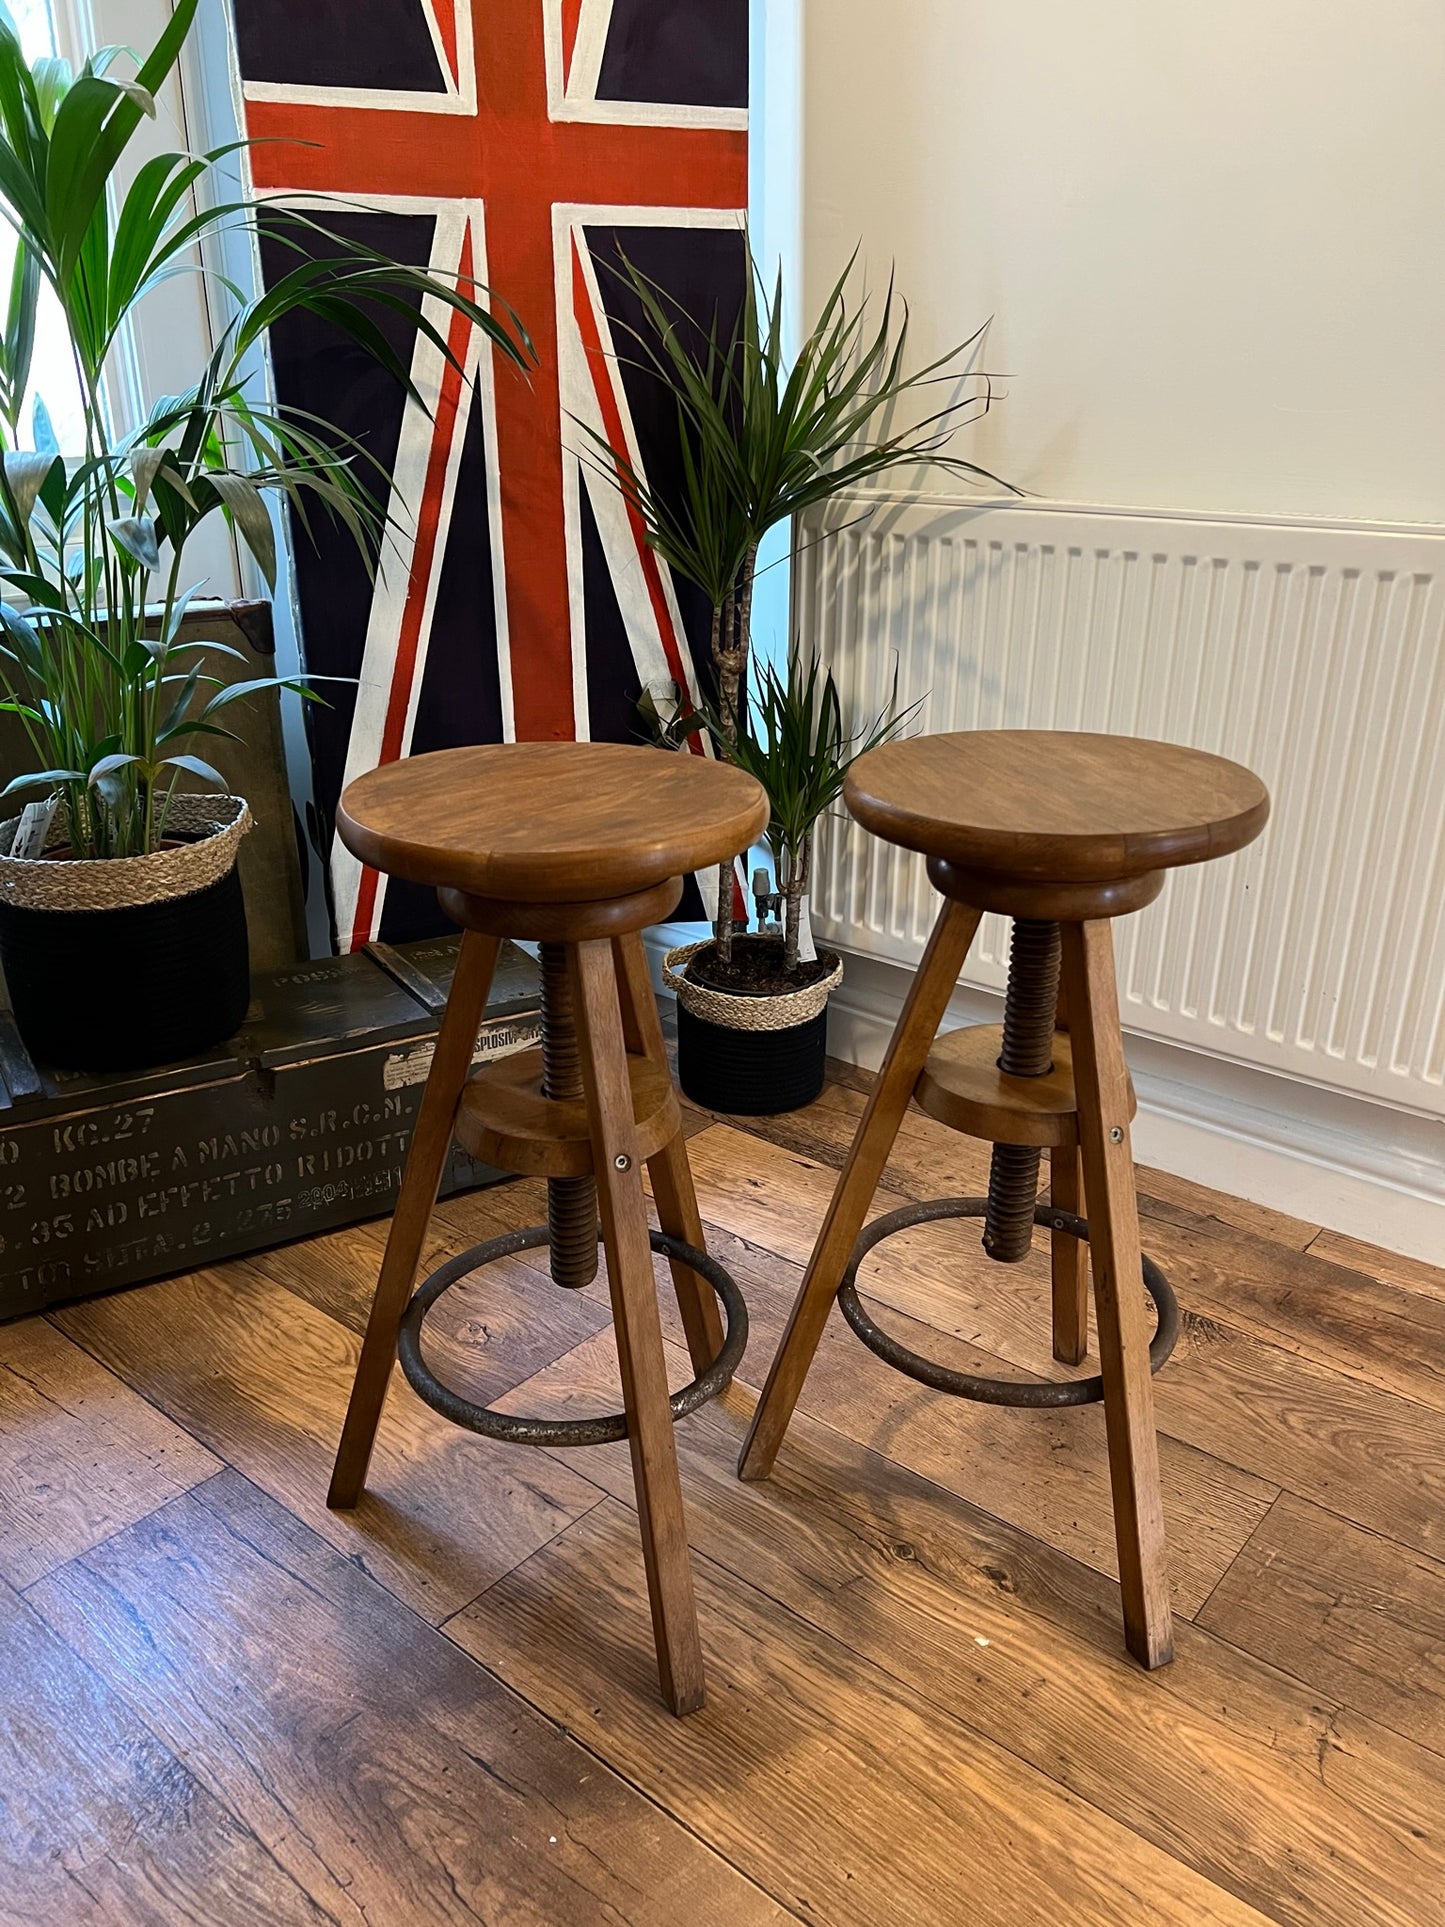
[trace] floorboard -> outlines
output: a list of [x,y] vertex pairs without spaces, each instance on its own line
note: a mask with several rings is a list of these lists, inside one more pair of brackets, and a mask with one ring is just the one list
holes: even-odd
[[[1220,1575],[1217,1545],[1194,1546],[1197,1531],[1213,1542],[1224,1527],[1233,1558],[1265,1509],[1260,1503],[1248,1523],[1250,1497],[1265,1499],[1264,1485],[1285,1486],[1435,1557],[1445,1553],[1445,1430],[1437,1413],[1189,1309],[1180,1353],[1156,1379],[1161,1458],[1178,1603],[1188,1613]],[[906,1233],[872,1258],[862,1277],[868,1296],[904,1310],[918,1322],[888,1321],[904,1342],[917,1343],[918,1324],[969,1339],[1021,1370],[1053,1374],[1047,1331],[1046,1263],[1041,1249],[1020,1267],[991,1264],[955,1223]],[[810,1214],[829,1193],[829,1176],[812,1162],[714,1126],[690,1145],[704,1217],[796,1262],[808,1254]],[[1086,1408],[1051,1416],[952,1406],[878,1366],[876,1370],[904,1411],[945,1411],[960,1437],[1004,1421],[1020,1452],[1029,1452],[1026,1427],[1043,1432],[1058,1419],[1060,1453],[1090,1449],[1098,1416]],[[804,1393],[804,1408],[826,1416],[846,1398],[870,1398],[874,1365],[836,1317],[828,1329],[854,1353],[852,1368],[839,1361],[836,1379],[824,1351]],[[1413,1342],[1440,1350],[1445,1370],[1445,1345],[1422,1320]],[[936,1339],[933,1353],[968,1370],[967,1355]],[[1225,1494],[1238,1493],[1232,1532]],[[986,1452],[1001,1449],[991,1429]],[[1192,1454],[1177,1459],[1171,1440]],[[1064,1548],[1090,1558],[1080,1543]],[[856,1433],[864,1444],[884,1441]]]
[[[711,1698],[697,1719],[675,1722],[659,1703],[626,1446],[532,1453],[456,1433],[397,1383],[383,1418],[370,1492],[352,1516],[327,1512],[324,1491],[386,1229],[371,1223],[0,1330],[0,1660],[10,1677],[0,1725],[0,1925],[520,1922],[746,1923],[1280,1923],[1280,1927],[1445,1927],[1445,1273],[1162,1174],[1140,1171],[1144,1240],[1174,1278],[1186,1311],[1180,1345],[1156,1385],[1176,1609],[1176,1663],[1147,1676],[1123,1654],[1100,1414],[1024,1412],[950,1402],[889,1372],[834,1318],[772,1480],[737,1483],[735,1452],[871,1080],[848,1070],[805,1112],[746,1124],[685,1108],[709,1243],[746,1292],[753,1334],[737,1386],[677,1429]],[[428,1321],[428,1356],[459,1390],[521,1410],[592,1412],[618,1400],[605,1279],[563,1294],[536,1252],[491,1267],[447,1295]],[[915,1347],[989,1375],[1052,1374],[1043,1250],[1017,1268],[989,1264],[968,1227],[949,1223],[889,1242],[862,1279],[879,1317]],[[878,1205],[983,1189],[987,1152],[911,1112]],[[530,1179],[444,1201],[434,1218],[425,1264],[544,1216],[543,1186]],[[672,1382],[691,1376],[665,1264],[656,1265]]]
[[[533,1289],[531,1269],[521,1270],[515,1260],[501,1261],[447,1295],[429,1318],[428,1328],[467,1345],[474,1384],[487,1395],[515,1383],[519,1374],[537,1370],[610,1321],[610,1314],[570,1292]],[[358,1335],[363,1332],[386,1240],[386,1222],[360,1225],[255,1256],[241,1268],[290,1290]],[[439,1208],[418,1273],[424,1275],[468,1245],[519,1225],[513,1187],[497,1187],[507,1205],[469,1238],[456,1235]],[[542,1193],[536,1192],[539,1216],[546,1216]],[[472,1194],[481,1201],[495,1196],[490,1190]]]
[[176,1503],[42,1582],[29,1597],[48,1623],[117,1684],[151,1731],[197,1767],[292,1875],[338,1923],[495,1922],[540,1927],[571,1921],[780,1923],[787,1916],[742,1876],[543,1719],[236,1473],[225,1472],[195,1497]]
[[[1286,1494],[1272,1509],[1205,1606],[1200,1622],[1320,1690],[1368,1711],[1382,1723],[1445,1756],[1445,1565],[1346,1522],[1310,1503]],[[1445,1762],[1437,1769],[1445,1804]]]
[[207,1789],[181,1755],[165,1746],[129,1709],[119,1693],[48,1628],[24,1599],[0,1583],[0,1663],[5,1683],[0,1699],[0,1924],[9,1927],[213,1927],[321,1927],[338,1917],[316,1905],[244,1823]]
[[[632,1513],[610,1500],[491,1589],[447,1626],[457,1641],[609,1759],[808,1920],[834,1927],[895,1927],[895,1923],[995,1923],[1065,1919],[1075,1923],[1260,1923],[1258,1914],[948,1716],[834,1639],[817,1633],[755,1588],[695,1554],[694,1567],[713,1683],[707,1707],[685,1723],[671,1719],[648,1688],[653,1666],[650,1626]],[[568,1602],[586,1596],[589,1611],[581,1618]]]
[[1387,1251],[1331,1230],[1322,1230],[1309,1246],[1311,1254],[1362,1272],[1379,1280],[1445,1302],[1445,1270],[1413,1257]]
[[546,1458],[466,1435],[425,1408],[396,1373],[381,1426],[368,1492],[352,1514],[328,1511],[324,1499],[359,1347],[354,1333],[247,1265],[235,1264],[68,1308],[56,1316],[63,1329],[141,1394],[429,1619],[440,1621],[597,1501],[598,1490],[576,1473]]
[[[1224,1638],[1180,1624],[1176,1664],[1149,1676],[1122,1651],[1117,1590],[1092,1571],[805,1416],[771,1481],[744,1488],[730,1474],[751,1403],[740,1395],[696,1414],[677,1429],[692,1541],[699,1552],[949,1713],[1218,1884],[1292,1927],[1333,1919],[1373,1927],[1410,1927],[1422,1892],[1445,1891],[1445,1833],[1439,1815],[1440,1761],[1387,1731],[1389,1704],[1359,1676],[1338,1680],[1335,1698],[1292,1680]],[[510,1395],[517,1407],[604,1409],[617,1397],[615,1361],[602,1335]],[[628,1505],[632,1484],[624,1446],[588,1450],[587,1474]],[[686,1372],[686,1351],[673,1346],[672,1372]]]
[[217,1471],[219,1462],[213,1454],[44,1320],[31,1319],[0,1328],[0,1579],[20,1588]]

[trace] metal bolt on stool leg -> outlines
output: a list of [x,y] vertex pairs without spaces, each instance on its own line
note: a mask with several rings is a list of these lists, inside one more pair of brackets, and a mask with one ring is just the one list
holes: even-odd
[[[1053,1069],[1052,1049],[1061,965],[1061,936],[1058,922],[1019,918],[1014,920],[999,1069],[1011,1076],[1044,1077]],[[995,1143],[992,1154],[982,1249],[996,1262],[1015,1263],[1023,1259],[1031,1249],[1041,1156],[1038,1146]]]

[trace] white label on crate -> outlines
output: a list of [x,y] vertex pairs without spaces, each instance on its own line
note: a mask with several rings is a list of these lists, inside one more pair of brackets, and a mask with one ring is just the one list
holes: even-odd
[[[472,1060],[474,1065],[513,1054],[533,1047],[540,1041],[541,1031],[540,1017],[533,1013],[513,1018],[491,1019],[482,1026]],[[383,1084],[388,1091],[423,1083],[429,1074],[435,1047],[432,1041],[389,1056],[383,1067]]]

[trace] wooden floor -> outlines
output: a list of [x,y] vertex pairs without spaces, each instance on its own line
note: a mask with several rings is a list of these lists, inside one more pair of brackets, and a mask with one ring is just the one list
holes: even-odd
[[[732,1477],[740,1437],[861,1104],[859,1074],[846,1072],[814,1108],[751,1130],[694,1115],[691,1150],[710,1239],[747,1291],[753,1336],[739,1386],[678,1428],[710,1688],[707,1710],[678,1723],[658,1703],[625,1445],[557,1455],[495,1446],[449,1429],[399,1384],[384,1420],[371,1494],[354,1517],[327,1513],[323,1496],[384,1227],[363,1227],[0,1329],[0,1920],[29,1927],[91,1923],[711,1923],[1340,1923],[1445,1923],[1445,1273],[1154,1173],[1141,1173],[1146,1239],[1186,1306],[1181,1348],[1157,1383],[1177,1625],[1177,1662],[1148,1677],[1122,1655],[1100,1411],[1017,1412],[949,1402],[891,1374],[834,1319],[773,1481],[745,1488]],[[446,1300],[432,1354],[447,1375],[522,1409],[586,1411],[617,1400],[604,1290],[565,1296],[520,1257]],[[957,1222],[895,1240],[866,1272],[868,1294],[893,1329],[950,1362],[991,1373],[1050,1372],[1045,1261],[994,1267]],[[879,1204],[981,1188],[982,1152],[918,1115],[909,1118]],[[540,1217],[540,1187],[525,1181],[445,1204],[434,1227],[435,1257]],[[670,1317],[674,1382],[690,1376]]]

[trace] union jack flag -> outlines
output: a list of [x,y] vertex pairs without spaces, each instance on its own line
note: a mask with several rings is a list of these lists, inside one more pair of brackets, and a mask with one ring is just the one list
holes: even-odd
[[[748,0],[278,0],[235,0],[236,34],[256,187],[299,201],[326,194],[349,204],[325,222],[440,275],[488,283],[522,316],[539,356],[529,381],[460,316],[445,323],[465,380],[420,336],[411,372],[432,413],[407,404],[392,381],[313,319],[298,317],[272,340],[277,394],[358,436],[390,483],[399,529],[373,586],[340,532],[321,529],[293,545],[307,665],[313,673],[357,678],[311,715],[317,799],[325,822],[344,782],[381,761],[454,744],[517,739],[635,737],[639,692],[671,682],[691,698],[706,649],[708,610],[653,554],[623,499],[592,466],[585,422],[665,485],[675,418],[655,382],[627,356],[627,328],[642,325],[615,265],[624,254],[694,315],[729,329],[743,290]],[[376,876],[333,844],[330,871],[341,947],[427,933],[440,926],[431,892]],[[286,265],[263,248],[263,270]]]

